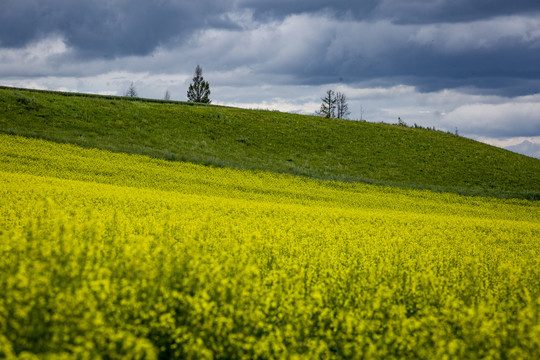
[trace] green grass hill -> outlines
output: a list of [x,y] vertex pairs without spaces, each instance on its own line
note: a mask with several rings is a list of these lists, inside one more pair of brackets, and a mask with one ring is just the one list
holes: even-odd
[[0,87],[0,133],[18,135],[120,152],[139,154],[175,161],[185,161],[215,166],[262,170],[304,176],[326,180],[355,181],[486,196],[524,198],[534,200],[540,199],[540,160],[524,156],[458,136],[437,131],[393,125],[343,120],[329,120],[311,116],[297,115],[272,111],[252,110],[170,101],[52,92]]

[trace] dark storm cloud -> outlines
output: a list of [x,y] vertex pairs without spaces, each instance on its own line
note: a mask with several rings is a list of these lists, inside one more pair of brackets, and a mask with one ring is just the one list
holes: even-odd
[[[342,82],[348,84],[369,82],[373,85],[393,86],[399,84],[413,85],[422,91],[435,91],[446,88],[476,88],[485,93],[514,96],[537,92],[540,87],[540,69],[537,65],[540,60],[540,18],[532,16],[509,16],[485,19],[473,22],[430,24],[397,24],[388,20],[360,21],[353,19],[338,19],[327,13],[303,14],[289,16],[280,22],[273,22],[241,32],[229,32],[226,36],[214,38],[211,48],[220,50],[209,57],[226,63],[228,67],[251,66],[261,73],[289,76],[293,83],[313,85]],[[202,42],[210,45],[209,39]]]
[[[433,91],[449,87],[476,87],[495,94],[515,96],[537,91],[540,84],[540,69],[537,64],[540,60],[539,22],[540,0],[443,0],[439,1],[425,0],[321,1],[277,1],[245,0],[240,2],[243,6],[251,8],[255,15],[261,17],[285,18],[293,14],[326,14],[346,21],[367,24],[367,26],[351,26],[348,32],[328,28],[327,43],[313,51],[313,57],[318,57],[321,61],[295,70],[301,81],[311,84],[340,81],[351,82],[378,79],[383,82],[393,79],[395,83],[403,82],[417,87],[423,91]],[[526,17],[534,24],[515,29],[523,19],[517,17]],[[332,59],[332,63],[322,60],[321,52]],[[317,23],[307,31],[316,31]],[[341,49],[331,43],[341,42]],[[330,50],[335,52],[329,56]]]
[[446,0],[439,1],[427,0],[411,0],[407,1],[397,0],[383,0],[378,3],[376,14],[379,16],[389,18],[399,23],[427,23],[450,22],[460,22],[473,21],[497,16],[520,15],[530,14],[536,12],[540,12],[540,2],[536,0]]
[[283,18],[294,14],[311,13],[317,13],[323,11],[331,11],[338,15],[348,15],[357,18],[366,18],[370,17],[381,1],[379,0],[367,0],[361,1],[339,0],[335,1],[321,0],[304,0],[300,1],[280,0],[239,0],[239,6],[246,8],[251,9],[257,18]]
[[294,1],[284,0],[242,0],[238,3],[244,7],[252,9],[257,16],[281,18],[294,14],[309,13],[317,13],[323,11],[331,11],[338,15],[346,15],[361,20],[389,19],[398,23],[427,23],[472,21],[497,16],[519,14],[529,14],[540,11],[540,2],[536,0],[442,0],[438,1],[430,0],[365,0],[361,1],[353,0],[301,0]]
[[[339,82],[391,86],[398,84],[412,85],[423,91],[434,91],[446,88],[476,88],[486,93],[513,96],[539,91],[540,82],[540,0],[367,0],[361,1],[295,0],[85,0],[0,0],[0,48],[23,48],[51,36],[61,37],[70,51],[68,56],[54,58],[55,64],[68,63],[71,67],[83,59],[111,59],[131,55],[146,56],[161,46],[167,49],[181,49],[184,61],[209,63],[212,68],[225,72],[244,67],[267,76],[269,80],[287,78],[292,83],[314,85]],[[147,71],[171,71],[172,67],[156,69],[156,60],[145,60],[140,65]]]
[[369,80],[370,77],[379,78],[392,78],[399,82],[416,86],[421,92],[437,91],[445,88],[472,87],[479,89],[486,93],[508,96],[518,96],[537,92],[540,87],[540,68],[537,64],[540,58],[540,49],[534,49],[512,45],[508,45],[479,50],[472,50],[450,54],[442,53],[416,45],[408,44],[402,47],[398,46],[381,57],[368,64],[369,72],[365,73],[361,70],[366,68],[355,62],[342,69],[341,73],[354,77],[360,81]]
[[144,55],[149,53],[161,44],[190,35],[194,30],[206,27],[229,27],[234,25],[220,15],[230,5],[228,1],[201,0],[197,1],[185,0],[160,0],[156,1],[138,0],[114,0],[110,1],[96,0],[77,1],[73,0],[2,0],[0,12],[0,46],[18,48],[51,35],[62,35],[68,44],[84,56],[96,56],[113,57],[125,55]]

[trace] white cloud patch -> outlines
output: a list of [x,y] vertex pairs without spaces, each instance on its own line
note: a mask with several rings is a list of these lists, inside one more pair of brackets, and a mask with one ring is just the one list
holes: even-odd
[[314,109],[318,109],[320,104],[316,102],[303,102],[295,100],[278,98],[274,98],[269,101],[255,102],[251,103],[247,102],[215,102],[216,105],[223,105],[236,107],[250,109],[264,110],[279,111],[283,112],[310,115],[314,115]]
[[[290,16],[281,22],[273,22],[251,26],[243,31],[210,29],[202,32],[191,42],[185,47],[195,48],[194,52],[204,59],[213,59],[216,66],[230,68],[248,66],[259,72],[266,73],[292,73],[297,69],[307,66],[311,63],[319,63],[326,55],[326,50],[320,55],[318,49],[326,49],[330,42],[329,38],[335,31],[333,20],[324,17],[311,17],[306,15]],[[312,31],[304,31],[309,28]]]
[[505,137],[516,136],[540,136],[540,102],[509,102],[498,104],[467,104],[459,107],[444,116],[441,123],[447,126],[451,124],[457,127],[466,133],[478,136]]
[[536,158],[540,159],[540,142],[533,142],[528,140],[524,140],[524,141],[518,144],[506,147],[508,150],[525,155]]
[[0,85],[45,90],[88,93],[104,95],[123,95],[133,81],[139,96],[151,98],[162,98],[167,89],[170,91],[172,100],[185,100],[186,90],[189,78],[187,75],[179,75],[136,73],[124,71],[115,71],[94,76],[78,77],[56,77],[52,76],[31,78],[33,79],[19,78],[1,81]]
[[69,55],[70,51],[62,36],[53,35],[30,44],[23,48],[18,49],[6,48],[0,47],[0,74],[23,74],[27,75],[49,73],[55,72],[54,66],[63,58]]

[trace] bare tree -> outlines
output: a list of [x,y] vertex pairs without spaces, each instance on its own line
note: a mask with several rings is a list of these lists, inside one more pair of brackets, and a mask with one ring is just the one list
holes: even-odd
[[170,100],[171,98],[169,90],[167,89],[164,96],[164,100]]
[[340,92],[337,92],[335,97],[336,101],[336,117],[339,119],[346,119],[350,114],[350,110],[349,112],[348,107],[347,98],[345,94]]
[[133,82],[132,81],[128,89],[125,94],[126,97],[137,97],[138,95]]
[[320,109],[317,113],[319,116],[327,118],[331,118],[331,119],[335,118],[336,103],[336,99],[335,94],[333,90],[327,90],[326,95],[325,97],[321,98],[322,102]]
[[209,104],[211,101],[209,98],[210,93],[209,84],[207,81],[205,81],[202,75],[202,68],[197,64],[195,71],[195,76],[191,85],[190,83],[189,89],[187,93],[188,101],[192,102],[205,103]]

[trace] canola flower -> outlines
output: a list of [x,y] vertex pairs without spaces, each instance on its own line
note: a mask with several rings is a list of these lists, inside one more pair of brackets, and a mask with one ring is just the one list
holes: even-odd
[[540,359],[540,204],[535,202],[471,197],[369,185],[316,181],[266,173],[215,168],[170,162],[0,134],[0,359],[170,359],[270,358],[433,359]]

